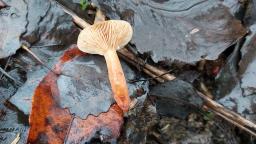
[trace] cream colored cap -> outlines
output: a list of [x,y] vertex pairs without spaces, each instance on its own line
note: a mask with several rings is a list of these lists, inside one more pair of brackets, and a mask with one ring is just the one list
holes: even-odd
[[127,22],[122,20],[109,20],[107,21],[103,21],[88,27],[81,31],[78,37],[78,39],[77,44],[79,49],[84,52],[92,54],[97,54],[104,55],[105,52],[110,49],[114,49],[116,50],[123,47],[131,40],[133,32],[132,29],[131,25]]

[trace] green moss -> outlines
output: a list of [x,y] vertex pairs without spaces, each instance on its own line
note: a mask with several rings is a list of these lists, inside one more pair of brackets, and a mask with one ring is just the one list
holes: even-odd
[[88,7],[89,3],[88,0],[80,0],[81,9],[84,10]]
[[202,115],[204,115],[203,118],[204,120],[209,121],[213,120],[214,116],[215,116],[214,113],[210,112],[206,112]]

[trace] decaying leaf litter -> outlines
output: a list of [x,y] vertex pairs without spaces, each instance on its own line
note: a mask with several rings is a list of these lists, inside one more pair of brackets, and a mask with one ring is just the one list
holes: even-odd
[[[213,74],[219,66],[228,65],[228,63],[218,63],[219,58],[229,59],[230,54],[240,38],[244,36],[246,30],[231,14],[237,15],[240,9],[236,7],[247,9],[244,4],[230,1],[219,2],[197,1],[178,3],[175,1],[164,1],[160,3],[153,1],[133,1],[129,2],[115,1],[100,1],[93,1],[111,19],[120,19],[128,20],[134,27],[135,33],[130,48],[134,51],[134,45],[138,49],[138,53],[141,58],[145,59],[144,63],[150,63],[159,62],[155,65],[163,69],[173,69],[172,73],[184,80],[193,83],[197,86],[204,82],[210,91],[219,85],[214,83],[214,78]],[[215,142],[238,143],[243,139],[238,134],[245,133],[243,137],[249,137],[246,133],[242,131],[238,133],[234,131],[234,127],[227,124],[218,117],[211,118],[212,113],[200,113],[196,109],[193,114],[188,115],[186,120],[174,118],[169,120],[168,117],[156,115],[163,109],[154,106],[156,101],[159,105],[159,96],[148,96],[144,104],[137,107],[130,111],[123,126],[123,132],[118,140],[120,142],[158,142],[163,143],[172,141],[187,142],[202,142],[206,143]],[[30,43],[31,50],[44,60],[45,63],[51,67],[56,64],[60,57],[71,44],[75,43],[79,30],[72,24],[71,17],[67,16],[56,3],[45,1],[39,2],[29,1],[25,4],[26,9],[18,9],[16,6],[15,10],[22,10],[27,14],[26,21],[26,33],[20,33],[22,39],[19,43],[26,41]],[[1,67],[7,66],[6,71],[13,77],[18,80],[27,83],[19,88],[12,81],[5,77],[1,81],[1,91],[9,101],[4,100],[3,111],[10,111],[15,116],[15,111],[21,111],[29,114],[31,102],[31,99],[38,84],[42,85],[43,80],[49,70],[42,66],[25,51],[20,50],[14,55],[10,56],[11,60],[7,63],[7,59],[1,59]],[[150,43],[146,42],[149,36],[155,36],[146,33],[151,31],[157,33],[163,31],[169,34],[165,29],[168,23],[168,19],[177,18],[179,25],[174,26],[169,24],[171,30],[180,32],[175,36],[182,39],[185,37],[186,46],[182,41],[176,41],[178,44],[192,49],[184,52],[189,55],[193,52],[194,48],[203,48],[206,44],[217,43],[209,48],[215,47],[220,51],[212,53],[209,49],[209,55],[206,56],[204,51],[197,52],[198,56],[192,57],[200,60],[192,60],[188,57],[181,60],[182,56],[182,49],[175,49],[180,53],[179,57],[165,57],[167,49],[162,52],[151,50]],[[233,102],[231,109],[237,112],[253,121],[253,101],[245,98],[253,98],[253,83],[246,82],[246,77],[250,78],[253,71],[253,52],[253,33],[246,36],[246,41],[243,46],[239,46],[238,50],[233,52],[241,52],[244,60],[237,60],[241,66],[235,70],[241,75],[246,74],[245,79],[240,81],[242,91],[246,90],[244,100],[232,98],[226,100],[226,104]],[[5,132],[1,139],[5,142],[12,141],[16,138],[17,133],[21,133],[21,138],[20,143],[24,143],[28,126],[24,125],[19,122],[8,123],[2,120],[4,127],[0,129]],[[84,62],[90,67],[94,67],[89,61],[95,59],[93,55],[91,59],[85,56],[76,62],[77,67]],[[172,102],[190,105],[194,105],[193,101],[189,101],[180,99],[173,100],[174,97],[170,97]],[[225,131],[231,131],[225,137],[216,134],[216,127],[220,127]],[[146,86],[139,86],[135,92],[139,96],[145,94]],[[247,22],[249,17],[253,16],[249,9],[244,17],[237,17],[244,22]],[[65,130],[60,128],[64,123],[58,123],[59,125],[54,125],[54,129],[59,135]],[[142,73],[133,76],[131,82],[136,81],[143,82]],[[104,136],[110,131],[106,130],[100,130],[91,137]],[[215,24],[207,20],[205,25],[204,17],[212,18],[210,20],[221,18],[220,23]],[[221,14],[207,11],[220,8],[228,14],[223,16]],[[1,16],[8,16],[12,9],[5,9],[1,8]],[[46,134],[41,134],[41,142],[47,142],[47,135],[50,131],[46,130]],[[253,29],[253,17],[249,22],[243,24]],[[72,139],[71,134],[64,139],[79,142],[79,138]],[[174,9],[166,9],[167,5],[178,4]],[[139,37],[136,33],[147,34],[144,40]],[[179,132],[173,132],[173,125],[178,126]],[[70,8],[77,8],[80,4],[72,3]],[[237,106],[244,108],[243,104],[252,109],[236,109]],[[146,21],[150,19],[149,25],[141,26]],[[94,19],[85,14],[86,19],[90,21]],[[49,126],[57,121],[49,119]],[[198,7],[204,7],[201,13],[197,11]],[[170,42],[163,40],[162,44],[170,45]],[[157,38],[152,38],[151,42],[156,44]],[[225,28],[231,24],[237,28],[227,27],[231,30]],[[8,41],[8,39],[0,37],[2,41]],[[196,78],[190,78],[190,74],[194,74]],[[144,15],[145,11],[153,15]],[[64,104],[59,107],[70,107]],[[75,114],[84,113],[78,110]],[[246,4],[250,7],[254,2]],[[78,9],[74,9],[78,11],[78,15],[82,12]],[[144,67],[137,66],[141,71]],[[23,117],[23,123],[28,119]],[[151,81],[152,86],[157,85]],[[164,33],[159,38],[165,37]],[[4,1],[7,7],[9,3]],[[193,19],[199,20],[193,23]],[[158,52],[164,54],[159,56]],[[178,60],[183,63],[174,62]],[[100,83],[94,82],[96,86]],[[63,3],[65,4],[69,6],[68,2]],[[149,49],[144,51],[141,48]],[[189,11],[193,15],[188,15]],[[190,34],[186,38],[186,33]],[[179,95],[174,92],[174,96]],[[209,62],[207,59],[214,60]],[[240,76],[237,76],[239,82]],[[13,109],[16,107],[20,110]],[[211,5],[215,5],[214,9]],[[85,57],[88,61],[84,61]],[[21,114],[17,116],[21,118]],[[57,115],[54,119],[58,119]],[[176,12],[174,15],[172,11]],[[155,60],[158,58],[162,60]],[[189,131],[187,127],[191,128]]]

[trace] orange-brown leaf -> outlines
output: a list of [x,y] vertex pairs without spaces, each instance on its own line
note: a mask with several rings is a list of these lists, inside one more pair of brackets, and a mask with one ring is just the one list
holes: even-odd
[[[39,85],[36,89],[33,97],[32,104],[32,109],[31,114],[29,119],[30,123],[30,128],[28,140],[28,143],[63,143],[70,124],[72,118],[68,111],[60,108],[58,104],[59,100],[59,91],[56,83],[58,76],[51,72],[49,72],[45,78],[41,81]],[[76,48],[72,48],[74,49],[69,50],[61,57],[60,62],[56,65],[55,70],[58,72],[63,62],[70,60],[76,56],[81,54]]]
[[95,136],[96,132],[98,133],[100,138],[104,141],[111,141],[111,139],[116,138],[119,136],[120,132],[120,128],[123,123],[123,113],[121,109],[120,109],[118,105],[114,104],[109,110],[107,113],[102,113],[97,117],[91,115],[85,120],[83,120],[79,118],[75,118],[72,124],[66,143],[82,143],[89,142],[89,140]]
[[[71,142],[88,141],[92,138],[96,136],[96,132],[100,132],[105,140],[109,140],[113,138],[117,138],[120,132],[120,128],[123,122],[123,114],[121,109],[117,105],[113,105],[107,113],[102,113],[96,117],[91,115],[87,117],[87,119],[83,120],[79,118],[75,118],[71,115],[67,109],[62,109],[59,104],[60,100],[59,94],[59,90],[57,84],[58,75],[51,72],[49,72],[46,76],[40,83],[36,89],[33,98],[32,105],[32,109],[30,117],[30,127],[29,134],[27,142],[33,144],[38,143],[61,144],[65,142],[66,138],[68,143]],[[77,56],[84,55],[76,48],[72,48],[64,53],[59,62],[54,69],[55,71],[60,72],[63,64],[71,60]]]

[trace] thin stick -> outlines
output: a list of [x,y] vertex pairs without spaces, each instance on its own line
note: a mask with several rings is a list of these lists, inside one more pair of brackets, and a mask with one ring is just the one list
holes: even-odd
[[[12,56],[10,56],[7,61],[3,70],[6,71],[7,68],[9,64],[11,57]],[[0,81],[1,80],[4,74],[2,73],[0,77]]]
[[6,72],[5,71],[5,70],[0,67],[0,72],[13,81],[17,84],[19,85],[23,85],[21,84],[23,83],[15,79],[10,75]]
[[[153,73],[146,69],[144,69],[143,72],[151,77],[153,78],[151,79],[154,79],[159,82],[161,83],[165,82],[165,80],[161,78],[160,78],[157,76],[153,74]],[[141,81],[148,81],[148,79],[144,79],[146,80],[134,80],[128,81],[131,83]]]
[[25,50],[33,56],[33,58],[34,58],[43,66],[52,72],[57,75],[61,75],[69,77],[73,77],[70,75],[66,74],[62,72],[57,72],[52,69],[45,64],[36,54],[31,51],[28,47],[23,44],[21,47],[21,48]]
[[230,120],[229,118],[222,114],[217,111],[213,111],[215,114],[221,117],[227,121],[233,124],[243,130],[247,132],[253,136],[256,137],[256,136],[255,132],[254,132],[247,128],[243,126],[235,121]]
[[97,9],[96,14],[94,21],[94,24],[99,23],[97,22],[105,21],[105,15],[103,15],[102,11],[99,9]]
[[142,59],[137,57],[131,52],[126,48],[122,48],[124,49],[120,49],[118,52],[125,57],[126,57],[140,65],[144,67],[142,68],[144,68],[150,71],[156,75],[158,76],[162,76],[160,77],[166,80],[174,80],[176,77],[170,74],[167,73],[169,72],[165,70],[161,70],[153,66],[146,63],[146,65],[143,59],[142,61]]
[[[159,77],[156,77],[158,76],[154,74],[148,70],[144,68],[143,67],[143,72],[153,78],[157,81],[163,83],[165,80],[163,78]],[[119,56],[124,60],[134,66],[138,69],[140,70],[141,69],[139,65],[135,62],[131,60],[127,57],[119,53]]]
[[155,77],[149,79],[149,80],[151,79],[160,78],[158,77],[163,77],[163,76],[168,74],[174,70],[171,70],[173,69],[169,70],[162,74]]
[[44,47],[48,47],[59,46],[63,46],[63,44],[50,44],[48,45],[40,45],[30,46],[33,47],[38,47],[39,48]]
[[12,142],[11,144],[18,144],[18,143],[20,139],[20,133],[18,133],[16,137]]
[[71,16],[72,16],[74,23],[76,23],[79,27],[84,28],[89,26],[91,25],[82,19],[69,9],[67,8],[63,5],[57,1],[55,0],[56,3],[60,6],[61,6],[64,11],[65,12]]
[[256,132],[256,125],[252,122],[242,117],[238,114],[232,111],[227,109],[218,103],[214,101],[208,97],[203,94],[199,92],[198,91],[199,96],[204,100],[208,108],[213,109],[218,112],[224,115],[230,119],[237,122],[242,125],[250,128],[255,130]]
[[[151,78],[144,79],[134,80],[130,81],[132,82],[135,83],[133,82],[147,81],[155,79],[156,80],[166,74],[170,73],[170,72],[174,70],[170,70],[165,73],[157,76],[151,76]],[[147,71],[148,71],[148,70],[147,69]],[[164,80],[163,81],[164,83]]]
[[[255,131],[256,129],[256,125],[250,121],[233,112],[229,110],[228,110],[213,100],[202,94],[203,93],[198,92],[199,94],[203,99],[206,103],[206,106],[211,109],[220,116],[226,120],[228,119],[229,122],[235,125],[240,125],[240,129],[242,127],[249,127],[254,129]],[[142,59],[138,59],[134,54],[130,52],[125,48],[124,48],[119,51],[122,55],[127,57],[127,59],[129,59],[138,63],[141,65],[143,61]],[[145,69],[146,69],[153,75],[161,75],[165,73],[167,72],[165,70],[161,70],[151,65],[147,64],[145,64]],[[72,15],[72,13],[67,13],[71,15],[76,23],[83,28],[90,25],[82,24],[87,22],[83,21],[81,24],[79,20],[76,20],[76,15]],[[176,77],[170,74],[166,74],[161,77],[162,78],[166,80],[172,80]],[[255,133],[251,131],[252,132],[246,131],[248,132],[254,136],[255,136]],[[136,67],[138,66],[136,65],[135,65]]]
[[66,135],[64,139],[64,144],[66,144],[66,142],[70,133],[70,132],[72,125],[73,122],[75,118],[75,117],[72,113],[72,118],[69,125]]
[[27,46],[23,45],[20,47],[25,50],[33,56],[33,58],[35,58],[38,62],[49,70],[53,72],[53,73],[58,75],[58,73],[57,73],[49,67],[35,54],[27,47]]

